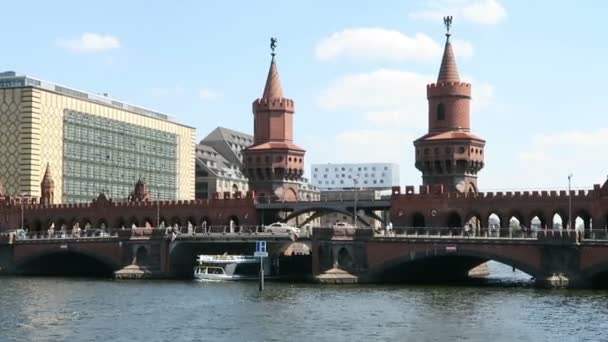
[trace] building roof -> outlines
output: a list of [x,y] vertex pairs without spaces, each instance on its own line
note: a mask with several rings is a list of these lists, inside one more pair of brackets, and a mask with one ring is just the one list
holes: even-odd
[[279,74],[277,66],[273,56],[269,70],[262,98],[267,98],[265,99],[274,98],[282,98],[284,97],[282,88]]
[[445,45],[443,56],[439,73],[437,83],[448,82],[460,82],[460,79],[456,63],[455,58],[449,38],[449,34],[448,33]]
[[256,145],[249,148],[247,149],[250,150],[259,150],[278,149],[291,150],[300,151],[304,152],[305,150],[294,144],[290,142],[276,141],[269,141],[271,142],[267,142]]
[[170,122],[184,127],[193,128],[193,127],[178,123],[174,118],[166,114],[155,111],[139,106],[131,105],[115,99],[111,98],[106,94],[100,95],[61,85],[25,75],[20,75],[13,71],[0,72],[0,88],[10,88],[33,87],[84,100],[130,112],[132,113]]
[[249,146],[253,144],[253,136],[245,133],[221,127],[217,127],[202,140],[200,141],[199,145],[206,145],[211,147],[219,153],[228,161],[239,166],[240,167],[242,163],[242,156],[241,151]]
[[420,141],[424,140],[428,141],[433,140],[439,140],[462,139],[467,139],[485,142],[485,140],[473,134],[468,132],[454,131],[449,131],[447,132],[438,132],[440,133],[435,132],[429,133],[416,140],[416,141]]

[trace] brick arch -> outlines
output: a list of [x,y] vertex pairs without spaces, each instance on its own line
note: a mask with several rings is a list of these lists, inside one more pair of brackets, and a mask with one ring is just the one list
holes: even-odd
[[31,252],[19,257],[16,256],[14,260],[16,270],[19,271],[19,269],[31,262],[35,261],[35,260],[59,253],[68,253],[72,254],[76,257],[79,255],[87,256],[100,262],[107,266],[111,270],[115,271],[121,268],[120,255],[115,255],[115,251],[109,251],[107,256],[85,248],[71,249],[67,250],[61,249],[57,246],[50,246],[45,248],[38,248]]
[[514,218],[518,220],[519,221],[519,225],[521,226],[526,224],[526,218],[525,216],[520,210],[517,209],[509,211],[506,220],[507,218],[508,226],[510,226],[511,219]]
[[490,217],[493,215],[497,216],[499,220],[499,227],[497,228],[501,228],[504,224],[505,220],[507,220],[506,216],[507,216],[504,212],[497,210],[489,210],[484,216],[485,220],[484,218],[483,224],[484,222],[489,228],[490,224]]
[[572,228],[576,227],[576,219],[580,217],[583,220],[584,224],[584,230],[588,230],[592,228],[592,216],[590,212],[587,209],[583,208],[577,208],[573,213],[572,222],[574,226]]
[[435,246],[421,250],[411,251],[405,249],[403,254],[384,261],[381,265],[370,268],[368,275],[370,279],[374,279],[386,272],[394,268],[407,263],[421,260],[442,257],[466,257],[479,258],[481,263],[493,260],[518,269],[526,273],[535,278],[539,279],[544,273],[540,268],[534,265],[534,260],[527,260],[525,254],[514,250],[511,255],[501,253],[493,249],[486,249],[480,248],[479,250],[471,249],[463,250],[459,248],[456,252],[449,252],[439,249]]
[[[304,208],[300,210],[294,211],[285,217],[281,222],[287,222],[297,217],[308,213],[312,213],[318,217],[322,216],[329,213],[340,213],[348,217],[352,217],[353,213],[339,208],[323,207],[310,207],[308,208]],[[359,217],[357,221],[367,226],[370,226],[370,224],[364,220]]]
[[561,208],[557,208],[552,210],[551,211],[551,212],[548,223],[549,222],[548,226],[553,229],[553,220],[556,214],[561,218],[562,222],[562,228],[565,229],[568,221],[568,210],[566,209]]
[[526,223],[527,227],[532,227],[532,220],[537,216],[540,221],[540,228],[543,229],[548,223],[548,219],[545,212],[544,212],[540,209],[534,209],[527,214],[527,218]]

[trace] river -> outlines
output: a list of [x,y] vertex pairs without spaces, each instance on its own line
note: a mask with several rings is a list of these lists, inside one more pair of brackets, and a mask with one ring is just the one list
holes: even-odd
[[483,286],[439,286],[383,285],[329,286],[300,283],[267,282],[265,291],[259,293],[255,282],[200,283],[192,281],[118,281],[99,279],[42,277],[0,277],[0,341],[316,341],[608,341],[608,290],[553,290],[533,288],[528,276],[500,264],[490,263],[491,277]]

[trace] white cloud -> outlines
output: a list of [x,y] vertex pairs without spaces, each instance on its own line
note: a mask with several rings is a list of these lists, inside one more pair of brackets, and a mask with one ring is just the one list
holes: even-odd
[[79,37],[71,39],[60,39],[57,41],[57,45],[74,52],[97,52],[121,48],[121,42],[117,37],[109,35],[105,35],[94,33],[84,33]]
[[525,141],[521,150],[517,152],[510,173],[526,176],[522,179],[517,180],[519,184],[524,184],[530,186],[544,184],[552,186],[561,185],[567,185],[567,175],[574,172],[573,186],[580,185],[589,188],[591,184],[605,181],[604,174],[608,168],[608,160],[601,158],[608,148],[608,128],[598,128],[594,130],[567,130],[536,134]]
[[498,0],[439,0],[435,1],[428,1],[424,9],[410,13],[410,17],[418,19],[430,20],[440,22],[444,16],[450,15],[454,16],[456,20],[463,20],[479,24],[490,25],[499,23],[506,18],[507,14],[506,10]]
[[206,88],[204,88],[199,90],[199,98],[206,101],[210,100],[214,100],[219,98],[222,97],[222,93]]
[[[345,56],[355,59],[400,61],[409,60],[435,60],[443,53],[443,45],[437,42],[425,34],[419,33],[409,36],[398,31],[381,28],[354,28],[337,32],[323,39],[315,48],[315,55],[318,60],[323,61],[334,60],[340,57]],[[469,59],[473,54],[473,47],[470,43],[458,40],[453,43],[458,56]]]

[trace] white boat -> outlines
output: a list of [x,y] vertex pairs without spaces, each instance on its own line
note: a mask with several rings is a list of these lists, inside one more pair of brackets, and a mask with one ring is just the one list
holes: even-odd
[[[207,281],[242,280],[255,280],[259,279],[260,259],[252,256],[236,255],[225,255],[198,255],[194,269],[194,277],[196,280]],[[269,278],[271,270],[270,265],[269,258],[264,258],[264,267],[265,279]]]

